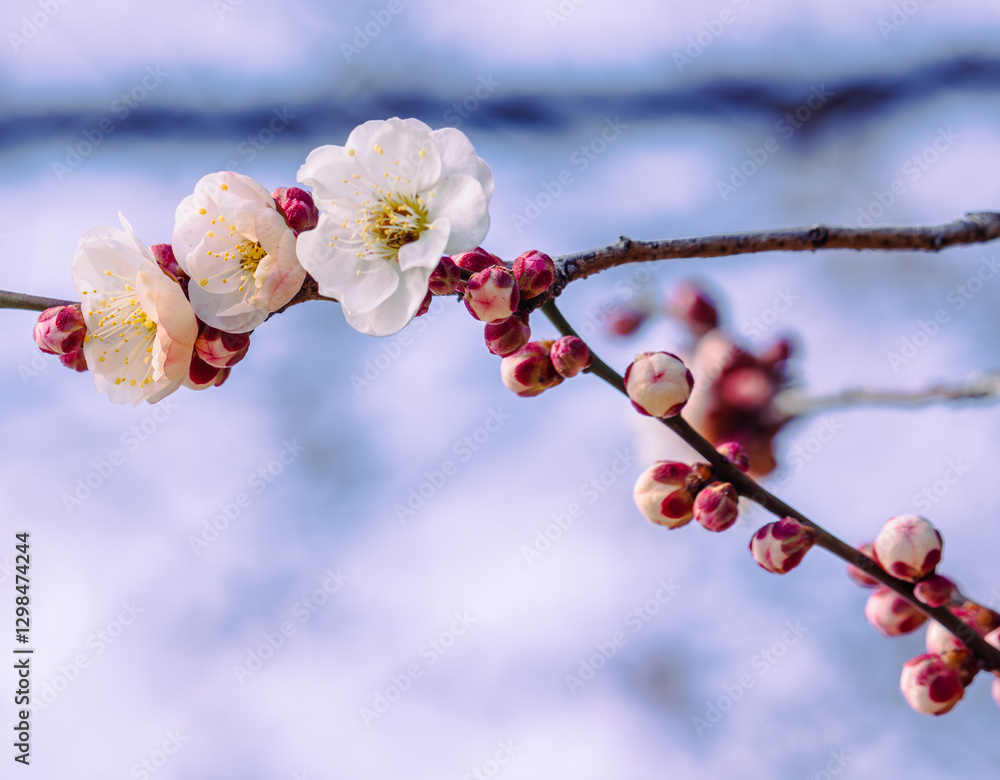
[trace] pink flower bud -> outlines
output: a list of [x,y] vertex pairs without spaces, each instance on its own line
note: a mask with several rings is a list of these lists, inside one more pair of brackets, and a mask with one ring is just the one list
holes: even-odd
[[870,594],[865,607],[865,615],[871,625],[886,637],[903,635],[916,630],[927,620],[926,616],[907,600],[884,585],[880,585]]
[[461,269],[472,273],[476,273],[494,266],[502,266],[503,262],[496,256],[479,247],[471,251],[451,256],[451,260]]
[[563,377],[557,373],[550,359],[551,340],[550,341],[531,342],[514,354],[503,358],[501,362],[501,378],[506,387],[519,396],[528,397],[537,395],[563,381]]
[[743,446],[736,442],[726,442],[717,446],[717,451],[733,464],[741,471],[747,473],[749,466],[749,456]]
[[914,710],[923,714],[940,715],[950,711],[964,695],[964,688],[956,671],[950,667],[939,654],[923,654],[904,663],[900,681],[900,688],[907,701]]
[[926,632],[925,641],[928,652],[941,654],[953,651],[969,649],[962,640],[974,635],[985,636],[997,627],[996,613],[986,608],[972,602],[966,602],[965,605],[949,607],[949,611],[961,620],[964,625],[957,636],[935,621],[930,621]]
[[994,677],[992,681],[992,686],[991,691],[995,702],[1000,706],[1000,677]]
[[688,281],[681,284],[667,303],[667,310],[669,314],[686,324],[695,335],[700,337],[718,326],[719,318],[717,308],[709,296],[696,283]]
[[319,212],[310,193],[296,187],[286,188],[282,187],[273,191],[272,196],[278,210],[284,217],[287,225],[296,234],[315,228],[318,222]]
[[424,315],[428,312],[433,299],[433,294],[429,289],[414,316],[419,317]]
[[187,378],[183,381],[184,386],[192,389],[199,390],[221,385],[228,376],[231,370],[230,368],[220,368],[210,365],[196,355],[193,354]]
[[[848,575],[858,584],[863,587],[876,587],[880,582],[860,569],[852,565],[848,565],[847,570]],[[857,549],[869,558],[871,558],[874,566],[879,567],[873,556],[873,545],[870,541],[858,546]]]
[[672,529],[684,526],[692,519],[694,499],[688,486],[693,467],[683,463],[668,461],[660,461],[655,463],[640,475],[634,486],[633,497],[636,505],[643,515],[652,522]]
[[546,254],[536,250],[531,250],[520,255],[513,263],[513,274],[517,280],[522,298],[528,299],[536,297],[547,290],[553,283],[555,276],[555,265],[551,258]]
[[956,585],[949,579],[938,574],[934,574],[917,583],[914,589],[914,594],[917,599],[928,606],[935,607],[943,606],[950,602],[956,592]]
[[512,274],[500,265],[476,272],[467,282],[464,300],[468,310],[475,318],[488,323],[496,323],[507,319],[516,311],[519,301],[519,290]]
[[686,367],[681,359],[670,353],[661,351],[640,353],[627,369],[624,378],[626,390],[634,406],[640,413],[659,418],[671,417],[679,414],[690,396],[694,381],[691,373]]
[[569,335],[562,337],[554,342],[550,353],[553,364],[558,372],[566,378],[571,378],[593,365],[594,356],[586,345],[580,338]]
[[215,368],[224,368],[233,366],[245,357],[249,347],[251,332],[234,334],[222,331],[204,324],[195,342],[195,351],[198,357],[208,365]]
[[429,289],[432,294],[437,295],[449,295],[455,291],[460,280],[460,269],[450,257],[444,256],[440,260],[438,265],[431,275],[429,281]]
[[940,533],[924,518],[913,515],[904,515],[892,518],[884,526],[874,541],[874,556],[882,568],[895,577],[911,582],[917,582],[933,572],[941,557],[943,543]]
[[[154,244],[150,248],[159,267],[169,276],[179,283],[186,282],[189,278],[186,274],[180,267],[176,260],[171,244]],[[186,283],[181,286],[186,290]]]
[[60,362],[66,367],[78,372],[82,372],[88,370],[85,356],[82,346],[80,348],[59,356]]
[[609,315],[608,326],[610,333],[616,336],[623,337],[631,336],[645,321],[648,317],[648,312],[644,310],[629,308]]
[[510,356],[522,349],[528,342],[530,338],[530,326],[516,314],[503,321],[485,325],[484,334],[486,345],[491,353],[503,357]]
[[769,523],[758,530],[750,542],[750,550],[759,565],[772,573],[783,574],[798,566],[805,554],[813,546],[819,534],[813,527],[803,524],[791,517],[786,517],[775,522]]
[[81,348],[87,332],[80,304],[51,307],[43,311],[39,316],[33,331],[34,340],[43,353],[61,355],[74,352]]
[[694,518],[707,530],[715,532],[725,531],[736,522],[738,514],[738,496],[734,487],[729,483],[714,483],[701,490],[695,499],[693,507]]

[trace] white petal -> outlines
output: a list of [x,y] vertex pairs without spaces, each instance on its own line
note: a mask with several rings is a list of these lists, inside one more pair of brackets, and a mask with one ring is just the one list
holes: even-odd
[[446,177],[459,174],[471,176],[479,181],[482,186],[488,202],[493,194],[494,182],[490,168],[482,159],[478,157],[472,144],[465,134],[454,128],[442,128],[432,133],[442,158],[443,165],[442,176]]
[[344,309],[344,317],[352,327],[361,332],[369,335],[386,336],[397,332],[412,320],[426,295],[431,269],[419,268],[403,275],[402,283],[393,294],[378,307],[368,312],[356,313]]
[[[383,191],[416,193],[434,185],[442,176],[441,158],[429,129],[421,123],[409,124],[397,119],[389,121],[372,137],[369,148],[365,153],[374,183],[380,185]],[[382,152],[378,152],[376,147],[381,148]]]
[[448,242],[445,248],[445,254],[453,254],[473,249],[481,243],[487,234],[490,223],[488,208],[488,200],[479,181],[473,177],[462,175],[457,175],[444,180],[432,190],[434,197],[425,197],[425,201],[431,204],[430,216],[433,221],[443,217],[449,220],[451,229]]
[[426,268],[432,271],[436,268],[445,253],[444,249],[447,244],[451,231],[450,221],[443,217],[434,221],[434,229],[429,229],[422,232],[417,241],[406,244],[399,249],[398,260],[400,271],[407,272],[415,268]]

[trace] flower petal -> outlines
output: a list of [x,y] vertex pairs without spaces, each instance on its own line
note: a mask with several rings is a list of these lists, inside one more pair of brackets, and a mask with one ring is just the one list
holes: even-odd
[[449,255],[473,249],[481,243],[487,234],[490,223],[488,208],[488,200],[479,181],[471,176],[456,175],[441,182],[432,189],[434,197],[425,199],[432,204],[430,214],[431,219],[435,222],[440,218],[447,218],[450,223],[450,234],[444,253]]

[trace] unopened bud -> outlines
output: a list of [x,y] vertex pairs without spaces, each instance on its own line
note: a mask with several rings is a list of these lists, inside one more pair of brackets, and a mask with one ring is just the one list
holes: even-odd
[[283,188],[273,190],[272,195],[278,210],[284,216],[287,226],[297,235],[302,232],[315,228],[318,222],[319,212],[310,193],[297,187]]
[[54,306],[45,310],[39,316],[33,331],[34,340],[42,352],[49,354],[65,355],[81,348],[87,332],[80,304]]
[[494,266],[502,266],[503,262],[496,256],[479,247],[470,251],[451,256],[451,260],[461,269],[472,273],[476,273]]
[[949,607],[949,611],[959,619],[963,625],[958,631],[957,636],[936,621],[929,621],[925,641],[928,652],[941,654],[951,651],[966,650],[968,645],[963,641],[976,635],[985,636],[997,627],[996,614],[990,610],[972,602],[966,602],[965,605]]
[[208,365],[215,368],[225,368],[233,366],[245,357],[249,347],[251,332],[233,334],[219,330],[210,326],[204,325],[195,342],[195,351],[197,356]]
[[485,324],[484,336],[487,347],[491,353],[503,357],[510,356],[522,349],[528,342],[530,338],[530,326],[516,314],[498,323]]
[[874,541],[874,556],[884,570],[896,577],[912,583],[922,579],[933,572],[941,557],[943,542],[940,534],[928,520],[915,515],[904,515],[892,518],[884,526]]
[[912,632],[921,626],[927,619],[923,613],[907,600],[884,585],[878,585],[870,595],[865,605],[865,615],[871,625],[886,637],[903,635]]
[[218,368],[207,363],[197,355],[193,354],[188,374],[183,383],[185,387],[197,390],[205,389],[222,384],[228,376],[231,370],[230,368]]
[[806,552],[812,547],[818,536],[816,529],[791,517],[787,517],[774,522],[768,523],[757,531],[750,543],[750,550],[758,564],[768,571],[778,574],[784,574],[799,565]]
[[449,295],[455,291],[460,280],[460,269],[450,257],[444,256],[440,260],[438,265],[431,275],[429,281],[429,289],[432,294],[437,295]]
[[950,711],[964,695],[964,687],[961,683],[958,673],[946,663],[945,659],[936,654],[923,654],[904,663],[900,681],[900,688],[907,701],[914,710],[923,714],[940,715]]
[[514,261],[512,270],[517,281],[522,298],[528,299],[536,297],[547,290],[553,283],[555,276],[555,264],[547,254],[534,250],[522,254]]
[[160,269],[180,283],[183,280],[189,279],[177,262],[171,244],[161,244],[153,244],[150,249]]
[[554,366],[561,375],[567,378],[573,377],[591,366],[594,361],[594,356],[584,342],[576,336],[566,335],[555,341],[551,349],[551,358]]
[[432,292],[428,291],[425,296],[414,316],[419,317],[424,315],[428,312],[433,299],[433,295]]
[[718,311],[713,301],[698,285],[689,281],[681,284],[667,303],[667,310],[669,314],[683,322],[697,336],[701,336],[717,327],[719,322]]
[[659,418],[671,417],[679,414],[689,398],[694,382],[692,374],[686,367],[681,359],[671,353],[661,351],[640,353],[626,371],[624,378],[626,390],[634,406],[640,413]]
[[518,307],[519,299],[519,290],[513,275],[500,265],[476,272],[467,282],[464,300],[468,310],[475,318],[487,323],[500,322],[510,317]]
[[[847,570],[848,575],[859,585],[866,588],[878,586],[879,581],[870,576],[859,568],[852,565],[848,565]],[[857,549],[867,557],[871,559],[874,567],[878,568],[878,563],[874,560],[873,551],[873,543],[867,542],[858,546]]]
[[949,603],[956,592],[956,585],[949,579],[938,574],[934,574],[915,584],[914,594],[917,599],[928,606],[935,607],[943,606]]
[[633,497],[637,507],[647,519],[654,523],[673,529],[686,525],[693,517],[694,498],[688,486],[693,467],[684,463],[669,461],[660,461],[655,463],[640,475],[634,486]]
[[514,354],[503,358],[501,362],[501,378],[506,387],[519,396],[528,397],[537,395],[563,381],[563,377],[556,372],[550,357],[551,340],[550,341],[531,342]]
[[642,309],[630,308],[615,312],[609,315],[608,322],[608,328],[611,334],[621,337],[626,337],[631,335],[645,322],[648,317],[648,312]]
[[695,499],[693,509],[694,518],[707,530],[715,532],[725,531],[736,522],[738,514],[738,496],[734,487],[729,483],[714,483],[701,490]]
[[66,367],[78,372],[82,372],[88,370],[83,348],[80,348],[59,356],[60,362]]
[[736,442],[731,442],[722,443],[717,447],[717,451],[740,470],[744,473],[748,471],[749,465],[749,456],[743,446]]

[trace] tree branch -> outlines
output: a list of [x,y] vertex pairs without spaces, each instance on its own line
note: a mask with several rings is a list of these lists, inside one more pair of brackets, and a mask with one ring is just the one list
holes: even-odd
[[937,251],[952,245],[988,242],[1000,238],[1000,212],[970,212],[963,218],[946,224],[933,226],[864,228],[831,226],[819,224],[809,227],[653,241],[635,241],[623,236],[616,244],[586,252],[575,253],[556,258],[556,296],[568,283],[620,265],[637,262],[671,259],[722,257],[739,254],[775,251],[814,251],[822,249],[880,250],[889,251]]
[[76,302],[64,300],[30,295],[0,290],[0,308],[40,311],[56,306],[67,305],[72,305]]
[[[935,620],[966,644],[977,655],[985,670],[1000,669],[1000,649],[994,648],[945,607],[932,608],[916,599],[913,584],[892,577],[867,556],[838,538],[768,491],[733,464],[678,414],[677,416],[660,420],[701,455],[710,465],[718,478],[733,485],[738,494],[752,500],[777,517],[791,517],[814,528],[818,534],[816,544],[879,581],[904,598],[929,618]],[[595,361],[589,370],[620,392],[627,395],[623,378],[595,356]],[[540,309],[563,335],[578,335],[556,307],[554,300],[549,300]]]
[[937,384],[920,391],[875,391],[856,388],[829,395],[810,398],[795,390],[786,390],[775,399],[776,406],[784,413],[794,416],[813,413],[831,408],[868,405],[917,406],[943,402],[991,399],[1000,398],[1000,374],[987,374],[962,384],[952,385]]

